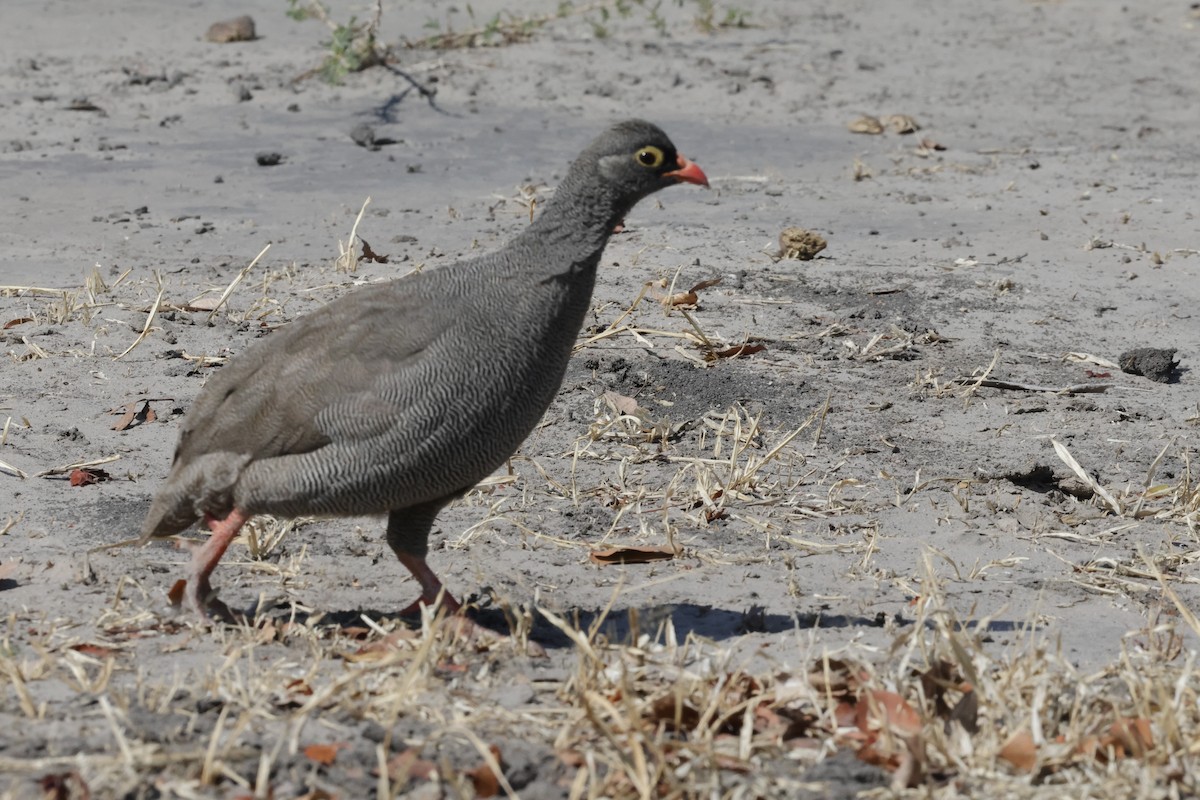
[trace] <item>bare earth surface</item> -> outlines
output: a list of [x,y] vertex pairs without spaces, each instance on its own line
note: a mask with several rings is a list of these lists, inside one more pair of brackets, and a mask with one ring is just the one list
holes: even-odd
[[[0,462],[0,797],[160,797],[575,796],[845,796],[887,785],[951,796],[1117,796],[1195,796],[1198,580],[1200,281],[1200,16],[1186,1],[996,0],[807,3],[744,0],[747,27],[701,28],[702,3],[661,3],[661,25],[642,7],[604,22],[599,10],[551,21],[525,41],[439,50],[400,44],[472,20],[446,2],[384,3],[380,42],[396,46],[396,66],[436,94],[431,103],[402,76],[377,66],[332,85],[308,74],[328,52],[321,22],[289,20],[282,3],[4,1],[0,91]],[[231,606],[259,609],[254,627],[203,630],[165,600],[186,556],[170,543],[92,550],[135,537],[153,490],[166,475],[180,420],[209,374],[258,337],[348,290],[498,247],[528,222],[531,200],[547,198],[572,157],[605,125],[631,115],[655,120],[709,174],[713,189],[672,188],[638,207],[608,247],[591,318],[557,401],[508,467],[441,515],[430,562],[480,625],[513,637],[459,639],[451,622],[424,627],[395,618],[418,590],[384,544],[382,519],[265,522],[228,554],[214,580]],[[976,738],[927,718],[915,778],[903,756],[856,760],[817,672],[855,663],[871,686],[898,691],[922,709],[912,676],[943,659],[980,695]],[[1082,759],[1068,746],[1119,718],[1148,719],[1155,747],[1140,759]],[[778,258],[780,232],[794,225],[819,233],[829,244],[813,261]],[[1160,382],[1121,370],[1121,355],[1137,348],[1175,349]],[[256,18],[259,39],[223,45],[203,40],[209,24],[244,13]],[[1027,728],[1040,749],[1031,773],[995,756],[1008,737]],[[653,563],[598,565],[591,552],[634,544],[675,555]],[[367,197],[357,234],[389,262],[336,263]],[[478,25],[499,11],[552,15],[557,2],[473,3]],[[62,467],[104,460],[108,481],[76,486]],[[148,400],[155,417],[115,431],[123,405]],[[762,698],[792,726],[786,734],[751,716]],[[331,2],[333,19],[369,18],[372,8]],[[849,130],[862,115],[886,118],[879,135]],[[901,135],[886,116],[909,114],[921,129]],[[719,725],[704,715],[737,685]],[[218,298],[269,243],[214,314]],[[355,143],[366,124],[378,149]]]

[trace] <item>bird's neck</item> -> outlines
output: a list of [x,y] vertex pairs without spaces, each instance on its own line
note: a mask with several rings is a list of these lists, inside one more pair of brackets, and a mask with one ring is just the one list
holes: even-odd
[[606,183],[573,169],[566,176],[542,212],[520,237],[539,242],[557,257],[561,254],[565,263],[584,263],[598,260],[615,226],[624,217],[632,203],[622,203],[612,192]]

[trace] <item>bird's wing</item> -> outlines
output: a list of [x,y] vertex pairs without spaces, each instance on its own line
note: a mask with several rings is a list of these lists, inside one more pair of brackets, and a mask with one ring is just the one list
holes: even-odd
[[352,438],[396,422],[396,404],[380,399],[378,388],[383,375],[398,383],[454,319],[454,309],[424,301],[420,293],[409,291],[418,282],[406,280],[355,292],[301,318],[245,351],[213,376],[188,412],[175,457],[176,463],[190,461],[208,453],[223,452],[249,455],[254,460],[312,451],[332,441],[328,417],[332,410],[340,420],[335,435]]

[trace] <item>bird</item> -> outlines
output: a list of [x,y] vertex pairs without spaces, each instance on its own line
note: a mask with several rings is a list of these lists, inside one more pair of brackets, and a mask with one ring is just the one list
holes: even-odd
[[387,515],[386,542],[420,586],[419,598],[399,613],[407,616],[438,604],[452,615],[462,608],[427,563],[428,540],[438,513],[503,464],[531,432],[557,394],[590,304],[602,253],[615,227],[640,200],[675,183],[709,186],[704,170],[681,154],[659,126],[637,119],[614,124],[591,142],[573,162],[548,203],[527,227],[498,251],[355,290],[283,326],[234,357],[208,379],[184,417],[169,473],[154,495],[142,527],[140,542],[175,536],[200,523],[211,531],[204,544],[194,543],[186,575],[167,595],[203,620],[235,618],[210,585],[210,577],[233,538],[250,518],[263,513],[283,518]]

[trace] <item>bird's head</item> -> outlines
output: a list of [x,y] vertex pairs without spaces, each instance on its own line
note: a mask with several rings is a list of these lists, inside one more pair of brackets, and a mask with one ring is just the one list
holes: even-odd
[[708,187],[708,180],[701,168],[678,152],[675,146],[663,131],[651,123],[641,120],[628,120],[615,125],[602,134],[590,145],[581,158],[593,162],[599,177],[615,191],[628,197],[634,202],[658,190],[682,181]]

